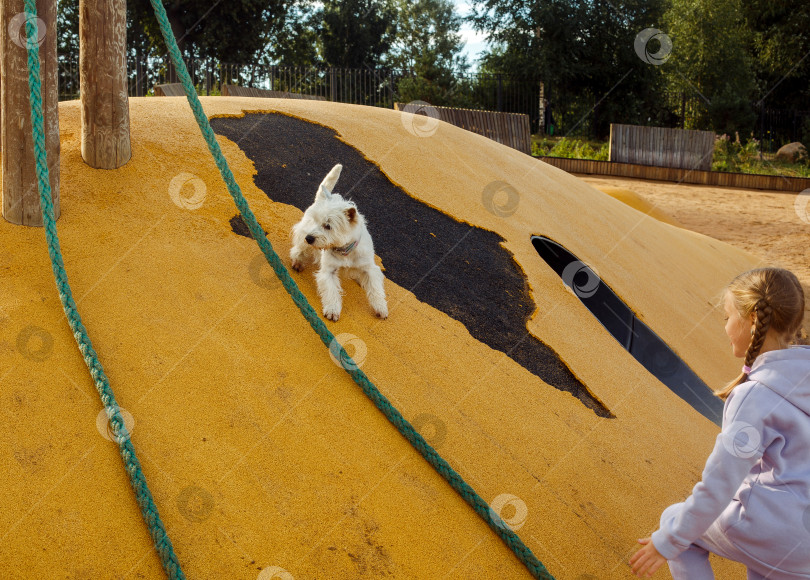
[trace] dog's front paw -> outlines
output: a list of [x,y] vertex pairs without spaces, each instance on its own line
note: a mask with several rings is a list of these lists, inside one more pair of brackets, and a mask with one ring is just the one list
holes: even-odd
[[340,308],[331,308],[325,307],[323,311],[324,316],[328,319],[335,322],[339,321],[340,313]]
[[377,317],[381,319],[387,319],[388,315],[388,309],[386,300],[384,298],[380,299],[376,299],[371,301],[371,305]]

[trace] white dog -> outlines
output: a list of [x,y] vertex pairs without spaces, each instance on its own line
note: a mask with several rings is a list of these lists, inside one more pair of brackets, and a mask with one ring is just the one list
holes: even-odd
[[375,254],[371,237],[366,227],[364,218],[357,210],[355,204],[332,192],[343,166],[338,163],[328,174],[318,188],[314,202],[305,212],[302,219],[292,229],[292,246],[290,254],[293,269],[300,272],[312,263],[321,265],[315,276],[325,318],[336,322],[341,314],[342,292],[338,271],[346,269],[348,276],[357,281],[366,292],[369,302],[378,317],[385,319],[389,314],[383,285],[384,275],[374,260]]

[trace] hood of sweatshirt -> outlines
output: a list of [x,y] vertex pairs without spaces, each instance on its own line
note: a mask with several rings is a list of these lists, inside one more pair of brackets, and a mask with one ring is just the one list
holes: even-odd
[[810,415],[810,345],[795,345],[787,348],[771,351],[762,354],[755,359],[748,377],[748,381],[756,381],[768,387],[808,415]]

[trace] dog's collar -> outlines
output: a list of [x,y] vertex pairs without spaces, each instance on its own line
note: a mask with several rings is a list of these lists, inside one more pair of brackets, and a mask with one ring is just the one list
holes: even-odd
[[349,244],[345,246],[336,248],[332,248],[332,251],[344,256],[346,256],[353,251],[358,243],[359,239],[353,241]]

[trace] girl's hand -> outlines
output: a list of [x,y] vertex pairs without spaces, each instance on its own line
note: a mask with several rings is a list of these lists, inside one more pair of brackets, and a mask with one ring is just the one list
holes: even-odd
[[642,577],[646,574],[647,577],[652,576],[666,560],[657,550],[649,537],[637,541],[644,546],[638,550],[631,558],[629,562],[633,572],[637,577]]

